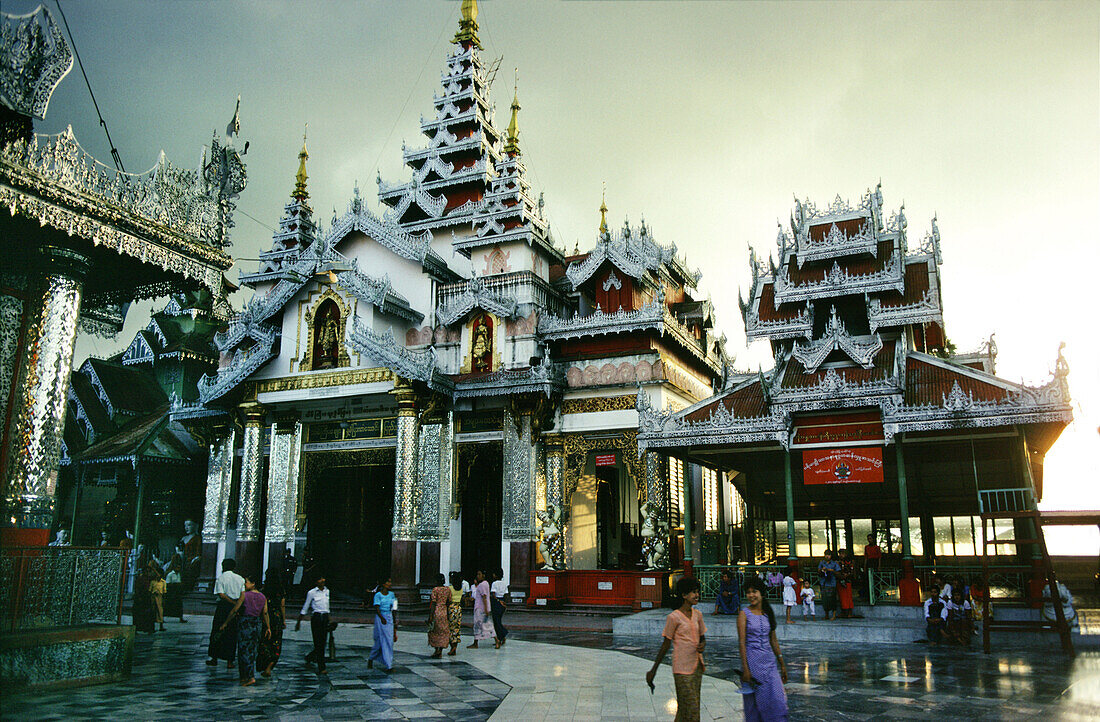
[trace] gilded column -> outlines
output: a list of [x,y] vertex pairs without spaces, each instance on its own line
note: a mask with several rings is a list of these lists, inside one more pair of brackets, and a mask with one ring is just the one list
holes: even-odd
[[236,432],[230,427],[226,433],[218,434],[209,446],[208,469],[206,488],[206,497],[202,529],[203,551],[200,579],[212,581],[218,574],[217,566],[218,546],[225,543],[233,473]]
[[558,434],[543,436],[545,452],[545,501],[547,505],[554,504],[561,510],[564,505],[563,501],[565,480],[564,476],[565,468],[563,438]]
[[643,456],[643,465],[645,478],[646,500],[652,505],[661,510],[666,509],[667,491],[667,475],[664,471],[664,461],[656,452],[645,452]]
[[286,544],[294,539],[300,461],[301,433],[302,425],[295,419],[284,419],[270,426],[270,447],[268,467],[267,514],[264,537],[267,547],[267,560],[265,567],[281,564]]
[[510,404],[505,409],[503,428],[504,479],[503,494],[503,518],[502,529],[504,540],[509,541],[507,558],[503,560],[508,567],[510,594],[515,598],[525,598],[529,589],[529,572],[535,565],[535,545],[538,535],[535,524],[537,447],[533,435],[531,410],[521,407],[515,408]]
[[391,577],[394,592],[402,602],[410,602],[419,599],[415,587],[416,556],[417,548],[416,541],[418,502],[417,486],[418,444],[417,394],[409,382],[402,378],[398,378],[392,391],[398,407],[392,537],[391,548]]
[[88,258],[77,251],[59,246],[43,245],[38,252],[41,269],[28,283],[29,296],[23,305],[21,328],[23,344],[13,367],[12,409],[6,439],[6,458],[3,526],[41,530],[32,541],[47,542],[55,501],[57,470],[60,454],[68,390],[82,295],[83,281],[88,269]]
[[239,569],[255,573],[261,571],[257,568],[262,560],[260,548],[260,511],[262,487],[262,455],[261,440],[265,410],[263,406],[254,402],[241,404],[239,409],[244,421],[244,431],[243,450],[237,519],[236,561]]

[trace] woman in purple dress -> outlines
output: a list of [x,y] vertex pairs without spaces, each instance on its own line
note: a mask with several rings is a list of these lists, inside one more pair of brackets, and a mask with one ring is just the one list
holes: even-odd
[[749,579],[745,586],[745,594],[748,607],[742,610],[738,617],[738,627],[742,668],[742,682],[753,691],[743,696],[745,719],[749,722],[788,721],[788,707],[784,684],[787,680],[787,671],[775,633],[776,623],[774,613],[764,597],[766,587],[764,581],[754,577]]

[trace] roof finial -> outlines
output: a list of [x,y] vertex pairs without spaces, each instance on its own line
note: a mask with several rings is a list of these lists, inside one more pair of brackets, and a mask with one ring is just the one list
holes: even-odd
[[518,142],[518,131],[517,114],[521,107],[518,102],[518,67],[515,71],[514,96],[511,106],[511,117],[510,122],[507,128],[507,140],[503,151],[517,157],[520,153]]
[[606,196],[606,182],[604,182],[601,200],[601,205],[599,209],[601,214],[601,221],[599,229],[600,236],[606,236],[609,232],[607,224],[606,216],[608,209],[605,202]]
[[306,171],[306,161],[309,156],[306,145],[306,140],[308,128],[308,122],[303,132],[303,145],[298,155],[299,161],[299,167],[296,176],[296,182],[292,197],[303,202],[309,197],[306,187],[306,182],[308,177]]
[[478,13],[478,9],[476,0],[462,0],[461,7],[461,17],[459,25],[459,30],[452,41],[457,44],[468,44],[473,45],[481,49],[481,45],[477,36],[478,26],[476,20]]

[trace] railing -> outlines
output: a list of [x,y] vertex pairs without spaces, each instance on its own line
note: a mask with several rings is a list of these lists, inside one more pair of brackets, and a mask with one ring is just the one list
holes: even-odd
[[[768,573],[776,573],[783,574],[785,567],[778,565],[697,565],[693,566],[694,574],[700,583],[700,595],[702,599],[715,600],[717,596],[721,573],[729,570],[733,575],[733,580],[743,595],[744,586],[748,579],[754,576],[764,579]],[[782,585],[767,587],[765,597],[769,602],[782,603]]]
[[94,623],[121,624],[122,593],[129,550],[125,548],[89,547],[11,547],[0,550],[0,631],[11,632],[28,629],[70,627]]
[[1003,489],[978,490],[980,513],[1016,512],[1033,511],[1036,507],[1032,493],[1029,488],[1009,488]]
[[898,603],[898,583],[900,576],[900,570],[894,569],[881,570],[869,569],[868,576],[869,604],[874,605],[881,602]]

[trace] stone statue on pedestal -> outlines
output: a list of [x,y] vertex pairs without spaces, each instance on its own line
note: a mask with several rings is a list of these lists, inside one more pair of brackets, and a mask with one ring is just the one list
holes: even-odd
[[544,560],[544,568],[550,570],[559,570],[565,568],[564,549],[564,541],[561,534],[561,519],[562,513],[560,507],[552,502],[547,502],[547,511],[537,511],[536,515],[541,524],[541,538],[539,544],[539,551]]
[[644,502],[640,509],[644,520],[641,527],[640,533],[643,539],[642,553],[646,563],[646,571],[652,571],[667,569],[669,564],[668,553],[668,538],[669,528],[659,508],[648,502]]

